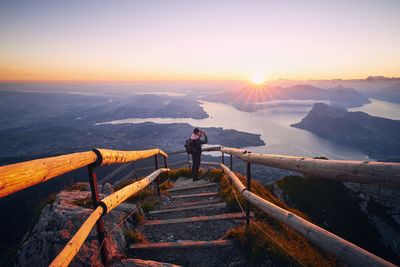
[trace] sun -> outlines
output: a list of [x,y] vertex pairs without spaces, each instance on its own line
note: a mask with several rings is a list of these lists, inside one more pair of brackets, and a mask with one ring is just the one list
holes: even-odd
[[264,75],[263,75],[259,73],[255,74],[253,74],[250,79],[251,82],[256,85],[260,85],[264,83],[265,82],[265,78]]

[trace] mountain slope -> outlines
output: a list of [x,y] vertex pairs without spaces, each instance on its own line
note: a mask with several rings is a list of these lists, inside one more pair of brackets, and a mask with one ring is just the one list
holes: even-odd
[[392,161],[396,161],[400,159],[400,121],[371,116],[363,112],[350,112],[321,103],[316,103],[307,115],[302,121],[291,126],[307,130],[335,142],[356,148],[363,151],[373,158],[381,160]]

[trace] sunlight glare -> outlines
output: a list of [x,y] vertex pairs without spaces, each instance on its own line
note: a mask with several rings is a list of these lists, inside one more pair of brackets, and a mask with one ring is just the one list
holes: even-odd
[[259,73],[255,74],[254,73],[251,77],[250,81],[254,84],[259,85],[264,83],[265,81],[265,77]]

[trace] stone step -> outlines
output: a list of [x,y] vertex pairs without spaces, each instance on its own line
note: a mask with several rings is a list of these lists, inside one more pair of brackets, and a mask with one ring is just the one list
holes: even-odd
[[[211,240],[209,241],[189,241],[191,243],[177,242],[168,242],[158,245],[153,248],[132,248],[127,251],[128,254],[140,259],[167,262],[180,265],[187,267],[234,266],[245,266],[243,261],[244,257],[240,249],[237,248],[235,244],[229,244],[228,241],[219,241],[215,244],[212,243],[216,240]],[[181,244],[170,244],[172,243],[183,243]],[[238,263],[242,263],[242,265],[238,265]]]
[[196,189],[200,188],[213,187],[215,187],[219,185],[216,183],[203,183],[201,184],[193,184],[182,186],[177,187],[173,187],[167,190],[168,192],[172,192],[183,191]]
[[147,250],[172,249],[179,248],[183,249],[211,247],[222,246],[229,246],[233,245],[233,241],[231,240],[219,240],[203,241],[187,240],[183,240],[185,241],[167,242],[161,242],[141,243],[133,244],[129,246],[130,249],[139,250],[137,249],[144,250],[142,249]]
[[142,225],[146,227],[146,226],[163,225],[168,224],[189,223],[205,221],[221,220],[238,219],[243,219],[245,218],[245,214],[241,212],[237,212],[239,213],[226,213],[217,215],[205,216],[199,216],[183,218],[168,219],[160,220],[145,220]]
[[190,206],[175,208],[162,209],[150,211],[149,214],[151,215],[163,213],[167,213],[185,211],[190,210],[207,209],[223,207],[224,208],[226,207],[226,203],[214,203],[216,204],[212,204],[198,205]]
[[196,216],[208,216],[220,214],[223,214],[227,212],[226,204],[222,202],[217,203],[192,206],[180,207],[171,209],[167,209],[163,210],[163,209],[154,210],[154,212],[148,212],[147,216],[149,220],[158,220],[175,218],[184,218]]

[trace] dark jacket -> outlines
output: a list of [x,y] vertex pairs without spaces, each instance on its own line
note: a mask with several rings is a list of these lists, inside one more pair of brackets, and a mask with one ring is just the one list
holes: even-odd
[[208,142],[208,138],[209,137],[205,136],[204,140],[199,139],[201,138],[194,140],[192,140],[193,144],[192,142],[193,148],[193,153],[191,154],[201,154],[202,150],[201,146],[203,145],[201,144],[207,144]]

